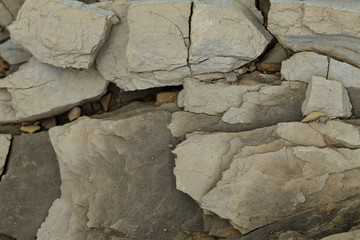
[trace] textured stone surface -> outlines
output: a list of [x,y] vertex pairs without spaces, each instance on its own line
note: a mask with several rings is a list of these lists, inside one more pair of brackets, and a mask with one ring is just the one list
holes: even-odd
[[243,95],[243,102],[239,107],[233,106],[223,114],[222,120],[227,123],[233,124],[240,123],[252,123],[256,122],[260,124],[266,122],[273,124],[277,122],[292,121],[298,121],[301,117],[301,105],[305,98],[306,85],[305,83],[284,81],[279,85],[269,85],[261,86],[258,91],[252,91],[248,92]]
[[88,68],[92,65],[99,50],[104,43],[110,30],[111,25],[117,22],[117,19],[113,12],[104,10],[96,7],[79,2],[68,0],[61,0],[57,1],[49,0],[27,0],[19,12],[17,20],[8,27],[13,41],[20,44],[27,50],[33,54],[39,61],[60,67]]
[[329,236],[321,239],[322,240],[355,240],[360,238],[360,230],[357,230],[348,232],[344,233],[341,233]]
[[342,1],[336,0],[321,1],[317,0],[311,1],[285,0],[270,0],[271,6],[268,16],[268,28],[272,34],[274,34],[281,44],[297,52],[302,51],[314,51],[335,57],[358,66],[360,66],[360,33],[359,35],[360,26],[353,23],[358,21],[360,14],[360,8],[357,0]]
[[318,76],[322,77],[327,78],[329,64],[327,56],[322,55],[312,52],[302,52],[294,54],[291,58],[287,60],[282,63],[281,72],[282,76],[287,80],[296,81],[300,81],[308,83],[313,76]]
[[352,106],[347,92],[340,82],[326,79],[321,77],[313,77],[309,83],[308,88],[306,92],[306,98],[302,106],[302,111],[304,115],[308,115],[310,113],[314,111],[321,112],[325,113],[328,117],[350,117],[351,115]]
[[6,160],[8,153],[11,142],[11,135],[4,134],[0,134],[0,178],[3,173],[6,161]]
[[[127,236],[132,239],[153,239],[166,240],[171,239],[180,232],[180,228],[184,223],[193,219],[202,219],[198,207],[189,197],[175,189],[175,180],[172,173],[173,165],[173,156],[170,151],[169,144],[176,145],[176,141],[171,136],[170,132],[166,127],[172,115],[168,111],[144,110],[142,114],[138,108],[137,112],[127,112],[110,118],[100,119],[81,118],[75,122],[59,127],[51,128],[50,137],[59,161],[62,183],[61,188],[62,196],[54,202],[45,221],[38,232],[38,240],[59,239],[100,239],[108,231],[112,232],[114,236],[123,237]],[[99,235],[95,236],[94,229],[98,230]]]
[[4,3],[0,2],[0,26],[6,26],[12,22],[13,18],[11,12],[7,10],[6,5],[5,7]]
[[189,61],[193,75],[212,72],[228,72],[238,68],[260,56],[271,40],[272,37],[247,8],[241,2],[232,0],[220,1],[200,1],[194,1],[193,12],[191,22],[191,42],[189,54]]
[[196,113],[205,113],[210,115],[214,115],[222,113],[226,111],[231,107],[235,107],[241,105],[243,101],[243,96],[246,92],[259,90],[262,85],[253,81],[243,81],[238,85],[234,85],[222,83],[204,83],[199,81],[195,79],[187,78],[184,83],[184,89],[179,93],[178,98],[178,103],[180,107],[184,107],[185,110]]
[[[197,201],[204,210],[212,212],[224,219],[229,219],[234,226],[244,234],[254,230],[251,234],[256,236],[256,229],[267,225],[289,220],[304,222],[303,218],[313,222],[303,225],[310,230],[309,234],[320,235],[335,231],[331,225],[336,221],[344,223],[349,220],[346,214],[352,214],[352,208],[356,208],[360,190],[357,185],[360,162],[358,161],[360,150],[347,148],[346,146],[355,147],[352,141],[359,137],[353,135],[355,130],[359,134],[359,128],[345,123],[329,121],[326,125],[322,126],[300,123],[282,123],[277,125],[248,132],[232,133],[194,133],[187,136],[187,140],[178,145],[174,152],[177,156],[174,172],[177,180],[177,188],[187,193]],[[326,208],[328,213],[327,218],[332,218],[331,223],[325,227],[324,222],[311,220],[323,215]],[[352,200],[353,206],[347,204],[349,198],[357,198]],[[283,231],[287,228],[288,224],[283,224]],[[269,239],[267,238],[247,238],[251,239]],[[340,146],[346,148],[336,148]]]
[[39,62],[32,58],[15,73],[0,81],[0,122],[13,122],[33,120],[52,116],[61,113],[70,109],[74,106],[85,101],[89,101],[98,97],[106,91],[107,83],[96,70],[92,69],[82,71],[73,69],[65,69],[58,68]]
[[31,57],[32,55],[21,47],[20,45],[16,44],[13,43],[11,39],[10,39],[5,42],[1,44],[0,45],[0,53],[1,57],[11,65],[22,63],[28,61]]
[[345,88],[351,87],[356,88],[360,88],[360,69],[353,66],[349,64],[335,60],[336,59],[331,59],[330,61],[329,70],[329,74],[328,79],[332,80],[336,80],[341,82]]
[[48,133],[43,132],[37,134],[14,136],[8,162],[8,168],[6,173],[2,178],[0,184],[0,232],[22,240],[31,240],[36,239],[36,232],[47,215],[52,202],[60,195],[60,183],[59,166],[49,139]]

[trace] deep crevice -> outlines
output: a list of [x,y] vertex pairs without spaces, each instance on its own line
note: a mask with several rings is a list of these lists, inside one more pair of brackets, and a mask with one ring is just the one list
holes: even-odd
[[3,176],[7,173],[8,169],[9,161],[11,153],[13,142],[13,136],[10,140],[10,143],[7,156],[6,157],[3,170],[2,174],[0,176],[0,183],[1,181]]
[[188,37],[189,41],[187,49],[187,65],[190,69],[191,72],[190,62],[189,61],[190,55],[191,39],[191,29],[192,19],[193,13],[194,3],[192,0],[190,9],[189,24],[189,28]]

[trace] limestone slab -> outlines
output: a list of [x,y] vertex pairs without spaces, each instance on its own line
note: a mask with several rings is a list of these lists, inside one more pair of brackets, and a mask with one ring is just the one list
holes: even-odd
[[88,68],[92,65],[99,50],[105,41],[112,25],[118,21],[113,12],[101,9],[91,5],[75,1],[67,0],[28,0],[24,4],[19,12],[16,20],[8,28],[10,32],[12,40],[16,43],[20,44],[34,56],[37,60],[59,67]]

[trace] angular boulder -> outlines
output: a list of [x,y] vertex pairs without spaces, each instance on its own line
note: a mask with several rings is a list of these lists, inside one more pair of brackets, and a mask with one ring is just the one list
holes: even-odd
[[38,60],[58,67],[89,68],[93,63],[98,52],[104,43],[112,25],[118,21],[113,12],[101,9],[94,6],[75,1],[67,0],[27,0],[24,4],[19,12],[16,20],[8,28],[10,32],[12,40],[16,43],[20,44],[34,56]]
[[341,1],[337,0],[319,1],[278,0],[270,0],[271,6],[268,16],[268,29],[278,39],[280,43],[296,52],[305,51],[314,51],[325,54],[355,65],[360,67],[360,26],[352,23],[359,21],[360,13],[360,8],[357,0]]
[[[36,134],[26,134],[13,137],[11,151],[8,158],[7,172],[2,177],[0,184],[0,233],[4,233],[17,239],[28,240],[36,239],[37,230],[46,217],[49,209],[53,201],[60,196],[60,181],[59,166],[47,132],[43,132]],[[3,239],[12,239],[10,238],[0,238]]]
[[306,97],[301,109],[303,113],[303,115],[307,115],[312,112],[321,112],[325,113],[328,117],[351,117],[352,106],[350,102],[349,96],[346,90],[342,85],[341,82],[330,80],[320,77],[312,77],[312,80],[309,82],[307,91],[306,92]]
[[82,71],[73,69],[65,69],[58,68],[39,62],[32,58],[15,73],[0,81],[0,123],[4,123],[26,121],[30,121],[57,115],[70,109],[74,106],[99,97],[106,92],[107,83],[96,70],[90,69]]
[[222,1],[218,0],[211,2],[199,0],[194,2],[191,21],[191,33],[190,37],[191,41],[189,52],[189,62],[192,74],[198,74],[214,72],[229,72],[242,66],[260,56],[272,39],[271,34],[264,28],[250,11],[241,1],[229,0]]
[[[360,191],[356,183],[360,180],[359,169],[360,164],[358,160],[360,155],[359,142],[359,128],[349,124],[330,121],[324,126],[315,126],[303,123],[282,123],[274,126],[246,132],[232,133],[197,133],[189,134],[186,140],[177,146],[174,152],[177,156],[174,172],[176,176],[177,188],[185,192],[195,199],[206,212],[214,213],[219,217],[230,220],[234,227],[244,234],[251,233],[243,239],[269,239],[270,230],[267,225],[282,229],[282,231],[292,230],[291,223],[308,221],[312,221],[302,225],[302,231],[307,232],[310,237],[327,235],[339,230],[332,226],[335,222],[344,229],[353,223],[356,219],[349,221],[349,214],[354,214],[353,210],[360,207]],[[327,218],[333,224],[326,224],[315,219]],[[268,234],[258,238],[254,237],[259,232]],[[354,145],[353,138],[354,130],[357,134]]]
[[[109,118],[99,119],[81,118],[76,121],[66,125],[52,128],[49,132],[51,140],[58,157],[62,182],[61,188],[62,196],[54,202],[45,221],[39,230],[37,236],[39,240],[58,239],[101,239],[105,236],[109,238],[150,239],[166,240],[175,238],[180,232],[180,228],[188,229],[183,224],[202,218],[196,203],[187,196],[175,189],[175,178],[172,173],[173,159],[169,145],[176,145],[177,141],[172,138],[170,131],[166,127],[172,117],[170,112],[151,109],[139,109],[135,112],[125,112]],[[196,231],[203,231],[198,227]]]

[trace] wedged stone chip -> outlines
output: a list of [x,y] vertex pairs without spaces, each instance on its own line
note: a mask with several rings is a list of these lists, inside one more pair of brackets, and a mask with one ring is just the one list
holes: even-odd
[[314,52],[301,52],[295,54],[289,59],[283,62],[282,61],[281,73],[284,79],[292,81],[300,81],[308,83],[313,76],[318,76],[322,77],[327,78],[328,71],[329,65],[328,57]]
[[32,58],[15,73],[0,81],[0,123],[12,122],[29,121],[49,117],[66,111],[78,104],[95,99],[100,96],[106,91],[107,83],[96,70],[90,69],[82,71],[73,69],[64,69],[58,68],[39,62]]
[[229,72],[255,59],[262,54],[266,47],[272,39],[271,34],[264,28],[245,5],[239,1],[229,0],[222,1],[218,0],[212,2],[199,0],[194,2],[193,12],[191,22],[191,43],[189,53],[189,61],[192,74],[198,74],[214,72]]
[[1,44],[0,45],[0,54],[3,59],[11,65],[19,64],[28,61],[32,56],[30,53],[23,49],[20,45],[16,44],[15,45],[11,39],[10,39],[5,42]]
[[246,92],[251,91],[258,91],[263,84],[252,81],[242,81],[239,85],[235,85],[223,83],[204,83],[195,79],[187,78],[184,83],[184,89],[179,93],[178,98],[178,103],[180,107],[184,107],[185,110],[196,113],[205,113],[211,115],[216,115],[227,111],[231,107],[235,106],[240,106],[243,101],[243,96]]
[[296,121],[301,119],[301,105],[305,98],[306,85],[305,83],[297,82],[284,81],[279,85],[262,85],[258,91],[249,91],[243,95],[243,103],[239,106],[231,106],[224,114],[222,118],[224,122],[232,124],[241,123],[251,123],[255,122],[262,123],[268,121],[274,123],[284,121]]
[[6,161],[6,160],[8,153],[11,142],[11,135],[5,134],[0,134],[0,178],[3,173]]
[[0,184],[0,232],[11,236],[17,239],[28,240],[36,239],[36,233],[41,224],[44,220],[53,201],[60,196],[60,181],[59,166],[47,132],[43,132],[36,134],[25,134],[13,137],[11,151],[8,158],[7,172],[2,177]]
[[322,1],[318,0],[310,1],[286,0],[270,0],[271,6],[268,16],[268,29],[279,41],[284,46],[291,49],[296,52],[305,51],[314,51],[325,54],[355,65],[360,66],[360,26],[353,23],[358,21],[360,14],[360,6],[357,0],[350,0],[346,1],[334,0]]
[[304,115],[308,115],[310,113],[314,111],[321,112],[325,113],[327,117],[350,117],[351,115],[352,106],[347,92],[340,82],[326,79],[322,77],[312,77],[312,80],[309,82],[307,91],[306,92],[306,97],[301,109]]
[[[187,196],[175,189],[175,178],[172,173],[174,155],[170,152],[169,144],[176,145],[177,141],[172,138],[170,131],[166,127],[170,120],[171,112],[148,109],[137,109],[136,112],[127,112],[103,119],[92,119],[84,117],[64,126],[51,128],[49,134],[58,158],[62,182],[61,188],[62,196],[54,202],[45,221],[39,230],[37,236],[39,240],[58,239],[100,239],[107,232],[115,232],[114,236],[135,239],[155,239],[164,240],[173,239],[180,232],[180,228],[185,221],[201,218],[201,214],[196,203]],[[94,229],[98,231],[99,235],[95,236]]]
[[27,0],[19,11],[17,18],[8,28],[10,32],[12,40],[16,43],[20,44],[34,56],[39,61],[59,67],[88,68],[92,65],[99,50],[105,42],[106,39],[112,25],[118,21],[113,12],[101,9],[94,6],[75,1],[67,0]]
[[[187,135],[187,139],[176,147],[174,152],[177,156],[174,172],[177,180],[177,188],[185,192],[195,199],[205,211],[214,213],[219,217],[230,220],[233,226],[243,234],[279,221],[285,221],[291,217],[293,221],[317,217],[325,212],[321,209],[324,205],[328,212],[346,210],[350,215],[351,210],[342,209],[346,199],[355,197],[359,199],[360,191],[356,183],[360,180],[359,169],[360,149],[357,149],[359,141],[359,128],[340,122],[330,121],[325,125],[314,125],[302,123],[282,123],[274,126],[246,132],[232,133],[195,133]],[[328,233],[332,226],[323,227],[321,221],[313,222],[311,228],[316,229],[313,234],[319,234],[319,230]],[[338,215],[338,222],[348,221],[346,215]],[[345,147],[357,148],[350,149]]]

